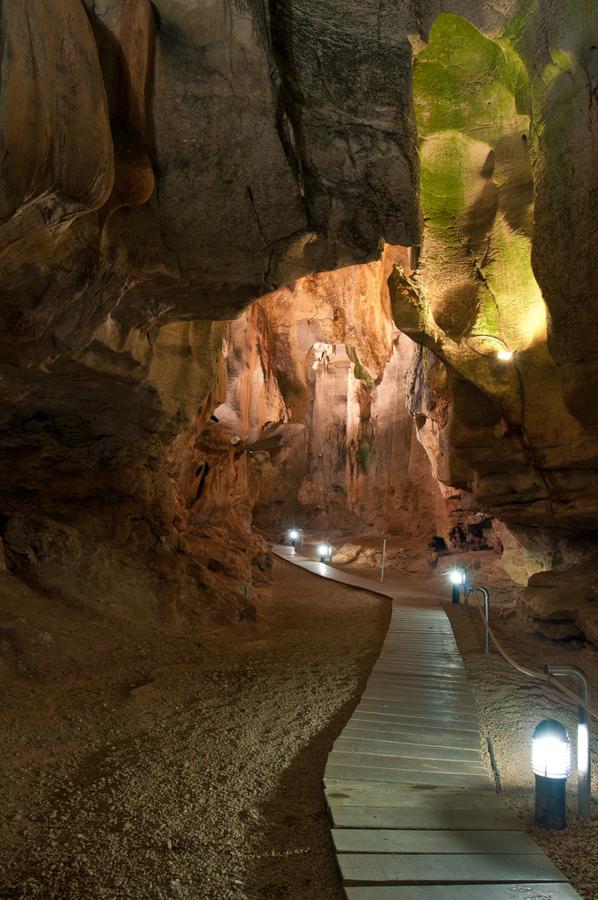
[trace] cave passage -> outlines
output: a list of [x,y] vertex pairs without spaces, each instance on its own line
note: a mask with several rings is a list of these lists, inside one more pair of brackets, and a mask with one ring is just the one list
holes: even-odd
[[[446,759],[469,760],[484,784],[497,768],[508,807],[488,814],[503,836],[479,838],[479,860],[445,878],[464,898],[481,896],[471,882],[537,885],[553,900],[598,900],[594,799],[589,816],[576,814],[574,772],[566,782],[567,827],[556,834],[534,825],[530,741],[539,721],[555,718],[576,735],[576,703],[483,650],[478,609],[450,584],[450,570],[490,592],[493,627],[502,645],[527,668],[579,666],[598,692],[598,215],[598,4],[470,0],[234,0],[6,0],[0,6],[0,648],[2,785],[6,788],[0,832],[0,897],[12,900],[366,900],[393,877],[394,854],[414,856],[401,876],[411,899],[442,897],[443,882],[417,887],[428,864],[465,838],[426,836],[410,851],[395,824],[375,830],[371,812],[338,854],[356,857],[338,868],[329,826],[348,813],[327,807],[321,785],[335,741],[354,743],[342,766],[367,769],[368,742],[452,751]],[[376,809],[409,807],[413,793],[395,752],[374,773]],[[429,744],[412,708],[419,689],[435,709],[445,701],[453,719],[441,745]],[[370,688],[393,693],[373,700],[404,705],[369,736],[352,719]],[[414,670],[375,682],[397,630]],[[474,747],[462,745],[468,715],[441,679],[455,679],[476,711]],[[368,850],[357,830],[381,831],[370,875],[346,875]],[[438,682],[414,685],[420,651]],[[590,748],[594,798],[598,723],[591,717]],[[351,803],[366,810],[373,794],[351,787]],[[408,608],[423,596],[434,598],[434,615]],[[465,826],[458,793],[445,802]],[[427,787],[426,823],[437,808]],[[395,741],[395,723],[413,738]]]

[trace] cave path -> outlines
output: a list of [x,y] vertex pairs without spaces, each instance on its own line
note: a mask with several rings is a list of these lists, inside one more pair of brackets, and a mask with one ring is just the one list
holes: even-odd
[[433,594],[375,583],[301,556],[288,547],[275,546],[275,554],[319,576],[392,598],[393,607],[387,635],[360,701],[330,753],[324,776],[324,789],[333,826],[332,834],[347,900],[541,900],[579,900],[579,895],[529,835],[524,825],[497,794],[482,761],[477,710],[448,617]]

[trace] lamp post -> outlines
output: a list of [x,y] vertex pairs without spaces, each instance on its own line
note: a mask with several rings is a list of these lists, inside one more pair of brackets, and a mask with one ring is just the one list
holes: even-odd
[[539,723],[534,730],[532,740],[532,770],[535,776],[535,822],[545,828],[553,830],[560,830],[566,827],[566,782],[570,769],[570,742],[568,733],[561,723],[553,719],[546,719]]
[[289,532],[289,536],[291,543],[292,548],[295,549],[298,540],[300,536],[299,532],[296,528],[292,528]]
[[323,542],[318,545],[317,550],[320,562],[322,563],[326,562],[326,557],[328,557],[328,561],[331,561],[332,551],[332,547],[330,543]]
[[485,587],[479,586],[469,587],[468,592],[471,593],[478,592],[482,593],[484,600],[484,647],[485,655],[489,655],[490,649],[489,624],[490,606],[490,597],[489,592]]
[[466,575],[462,568],[454,568],[449,570],[448,575],[452,588],[452,604],[459,604],[460,600],[460,595],[462,587],[466,584]]
[[380,583],[384,583],[385,565],[387,540],[385,537],[383,540],[382,553],[381,566],[380,579]]

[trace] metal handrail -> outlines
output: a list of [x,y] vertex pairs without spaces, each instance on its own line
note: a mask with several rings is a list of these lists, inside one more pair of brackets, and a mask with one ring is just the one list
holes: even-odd
[[[550,683],[558,690],[576,703],[578,710],[578,738],[577,742],[578,758],[578,811],[580,816],[589,819],[591,808],[591,758],[588,714],[598,719],[598,711],[590,705],[589,685],[585,674],[579,667],[563,665],[546,665],[544,672],[532,670],[516,662],[503,647],[490,626],[488,618],[478,605],[479,612],[485,624],[487,632],[496,648],[503,657],[511,666],[524,675]],[[555,679],[560,676],[576,677],[581,685],[581,697]]]

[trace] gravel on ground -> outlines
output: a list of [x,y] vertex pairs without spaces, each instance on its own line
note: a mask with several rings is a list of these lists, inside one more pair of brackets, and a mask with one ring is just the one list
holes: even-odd
[[321,780],[330,748],[355,706],[385,634],[391,608],[386,600],[319,579],[276,560],[272,582],[256,591],[257,619],[197,631],[76,608],[65,609],[59,601],[28,597],[4,581],[0,633],[6,653],[0,655],[0,685],[4,691],[0,753],[3,806],[0,828],[0,898],[42,898],[46,900],[339,900],[343,895],[333,852]]

